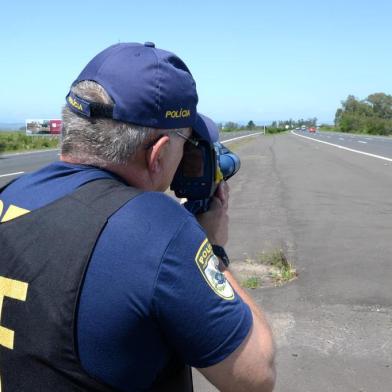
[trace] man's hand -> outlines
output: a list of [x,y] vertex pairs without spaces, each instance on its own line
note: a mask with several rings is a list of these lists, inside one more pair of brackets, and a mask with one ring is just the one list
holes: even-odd
[[229,188],[226,182],[222,181],[219,185],[211,201],[210,207],[207,212],[197,215],[197,219],[206,232],[207,233],[207,237],[210,243],[215,245],[224,246],[228,240],[228,230],[229,218],[227,213],[229,196]]

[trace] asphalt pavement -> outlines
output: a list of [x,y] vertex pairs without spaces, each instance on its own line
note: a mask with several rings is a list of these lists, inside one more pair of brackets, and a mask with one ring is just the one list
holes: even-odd
[[[241,156],[242,166],[238,174],[230,180],[230,237],[227,251],[234,263],[250,258],[258,258],[261,253],[282,248],[300,275],[297,279],[281,287],[258,288],[250,292],[264,310],[273,327],[277,345],[277,392],[390,392],[392,388],[392,225],[392,162],[342,149],[290,134],[273,136],[257,136],[230,142],[229,146]],[[0,174],[22,170],[13,159],[3,157],[0,161]],[[195,371],[195,392],[206,392],[216,390]],[[27,162],[27,169],[39,165],[34,160]],[[0,177],[0,183],[11,178]],[[359,147],[366,144],[356,142]],[[52,151],[54,160],[57,153]]]
[[317,141],[321,143],[342,147],[348,151],[353,150],[363,154],[376,155],[387,160],[392,160],[392,137],[388,137],[360,134],[354,134],[335,132],[318,131],[313,133],[306,131],[293,130],[292,133],[304,138],[309,138]]
[[6,184],[10,181],[25,173],[36,170],[58,159],[59,157],[59,150],[45,150],[43,151],[37,151],[25,153],[5,154],[0,154],[0,187]]
[[[284,251],[299,273],[298,278],[285,286],[274,288],[260,288],[250,292],[264,310],[272,324],[278,346],[277,363],[278,378],[275,390],[279,392],[352,392],[388,392],[392,390],[392,219],[392,164],[386,161],[340,149],[290,134],[249,139],[235,148],[242,158],[241,171],[230,181],[231,193],[230,207],[231,227],[228,253],[234,261],[257,257],[261,252],[279,247]],[[215,390],[200,382],[197,391]]]

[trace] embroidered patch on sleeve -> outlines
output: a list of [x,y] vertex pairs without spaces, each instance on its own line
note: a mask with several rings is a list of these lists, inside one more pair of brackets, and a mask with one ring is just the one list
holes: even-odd
[[234,296],[234,291],[223,273],[219,271],[218,267],[219,265],[219,261],[217,257],[213,253],[211,245],[206,238],[201,245],[196,255],[195,260],[198,267],[204,278],[213,291],[222,298],[226,300],[233,300],[235,295]]

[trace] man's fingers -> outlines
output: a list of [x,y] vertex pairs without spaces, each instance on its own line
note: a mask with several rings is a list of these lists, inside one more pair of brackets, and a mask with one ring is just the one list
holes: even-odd
[[221,202],[222,203],[222,207],[226,209],[228,208],[229,190],[229,188],[226,182],[225,181],[221,181],[220,184],[219,184],[214,196],[218,198]]
[[210,203],[209,210],[214,210],[222,208],[223,204],[221,199],[218,197],[217,196],[213,196]]

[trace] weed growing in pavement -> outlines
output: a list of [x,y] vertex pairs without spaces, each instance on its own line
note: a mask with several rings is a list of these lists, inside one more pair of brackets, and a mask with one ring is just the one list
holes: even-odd
[[283,266],[277,271],[272,273],[272,277],[273,277],[277,285],[280,285],[293,279],[298,276],[296,271],[291,264],[288,264],[288,266]]
[[241,286],[246,288],[253,289],[260,287],[261,283],[260,278],[256,276],[252,276],[241,282]]
[[282,249],[276,249],[270,252],[263,252],[260,256],[260,262],[274,267],[271,271],[271,275],[276,284],[280,285],[297,277],[297,273],[296,270],[291,263],[289,263]]
[[292,280],[297,277],[297,272],[291,263],[289,263],[284,253],[281,249],[273,249],[275,250],[260,253],[255,260],[254,259],[247,257],[242,261],[233,262],[231,268],[235,275],[241,283],[241,286],[246,288],[253,289],[264,287],[279,286]]

